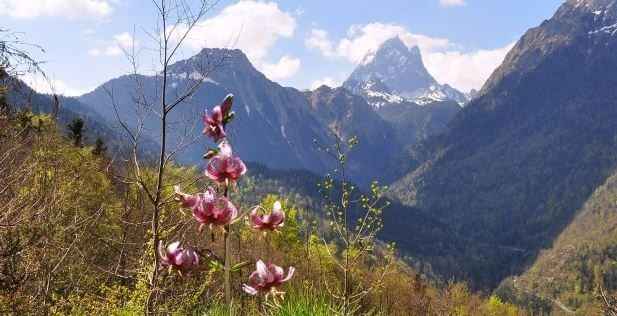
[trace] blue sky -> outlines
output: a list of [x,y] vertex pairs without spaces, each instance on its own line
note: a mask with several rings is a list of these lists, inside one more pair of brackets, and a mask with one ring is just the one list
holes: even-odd
[[[398,35],[408,46],[419,45],[428,69],[440,83],[447,83],[464,91],[479,87],[502,60],[513,43],[529,28],[537,25],[551,16],[564,0],[525,0],[507,1],[485,0],[393,0],[371,1],[358,0],[262,1],[240,1],[222,0],[206,17],[188,41],[182,56],[187,57],[205,46],[241,48],[247,54],[254,65],[272,79],[284,85],[305,89],[324,83],[331,85],[340,84],[364,56],[388,38]],[[46,62],[45,69],[54,82],[57,91],[71,95],[79,95],[114,77],[124,74],[129,70],[129,65],[120,48],[135,45],[141,52],[141,65],[145,72],[153,68],[153,57],[147,54],[155,45],[145,34],[145,30],[151,31],[155,23],[155,13],[150,0],[0,0],[0,14],[4,27],[20,33],[23,40],[41,45],[46,51],[35,55]],[[32,77],[30,81],[40,92],[48,89],[41,80]]]

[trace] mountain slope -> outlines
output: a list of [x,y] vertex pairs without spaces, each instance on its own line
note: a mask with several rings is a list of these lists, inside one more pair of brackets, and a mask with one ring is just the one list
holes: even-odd
[[[294,89],[284,88],[268,80],[252,66],[244,54],[237,50],[204,50],[192,59],[174,64],[170,68],[172,89],[167,93],[172,96],[179,94],[196,81],[194,77],[199,75],[195,65],[216,60],[225,60],[209,77],[188,101],[178,106],[171,116],[172,124],[171,132],[172,146],[176,147],[180,142],[192,142],[177,158],[182,162],[194,164],[199,162],[208,144],[203,137],[199,137],[201,130],[201,116],[204,110],[220,102],[227,93],[235,94],[234,110],[238,113],[237,120],[230,131],[231,137],[245,135],[249,137],[238,137],[236,150],[250,161],[268,162],[272,166],[283,168],[303,168],[320,171],[325,168],[323,157],[318,157],[308,145],[315,139],[328,140],[327,136],[318,123],[308,112],[308,105],[303,95]],[[135,104],[133,97],[136,92],[141,90],[147,102],[156,106],[158,101],[158,88],[161,83],[161,76],[125,76],[112,80],[90,93],[80,97],[80,101],[95,109],[111,121],[116,119],[112,103],[107,91],[112,91],[123,120],[128,120],[130,125],[136,126],[137,118],[134,113]],[[158,139],[159,130],[156,115],[146,113],[144,123],[151,136]],[[296,127],[284,129],[287,125]]]
[[[480,257],[473,257],[473,253],[485,250],[485,245],[474,245],[473,249],[469,249],[465,236],[459,235],[438,219],[415,208],[404,205],[395,200],[388,200],[391,204],[383,211],[383,228],[378,237],[382,241],[395,243],[398,254],[404,261],[413,266],[419,272],[431,277],[433,281],[448,281],[452,275],[463,280],[469,275],[463,275],[461,267],[470,267],[478,264],[484,259]],[[278,194],[300,198],[303,202],[299,205],[315,212],[314,215],[323,219],[327,219],[326,215],[322,213],[323,207],[323,197],[316,184],[322,181],[322,177],[305,170],[273,170],[259,164],[250,164],[248,175],[253,183],[257,183],[253,195],[259,196],[274,192],[271,190],[275,187]],[[359,196],[360,192],[353,193]]]
[[323,86],[311,92],[305,92],[315,115],[321,123],[341,139],[348,139],[355,136],[362,141],[351,153],[349,159],[348,172],[365,184],[371,181],[371,175],[379,174],[372,178],[388,183],[395,180],[400,176],[394,163],[402,158],[401,146],[397,139],[395,128],[383,119],[359,96],[352,94],[344,88],[333,89]]
[[[93,144],[97,138],[101,138],[110,151],[116,152],[126,150],[128,146],[124,139],[124,132],[116,126],[113,121],[110,121],[75,98],[60,96],[54,97],[50,95],[42,94],[35,91],[22,81],[14,78],[5,83],[10,87],[8,97],[8,102],[14,110],[30,109],[35,113],[53,113],[57,101],[58,108],[57,118],[59,124],[64,127],[76,118],[81,118],[84,122],[84,143]],[[149,137],[144,137],[140,154],[144,156],[148,156],[154,153],[155,144]]]
[[[344,96],[338,99],[344,101],[330,104],[331,111],[317,109],[318,104],[311,103],[312,93],[304,93],[295,89],[281,86],[269,80],[253,67],[245,55],[240,50],[204,49],[201,53],[189,59],[178,62],[170,67],[171,88],[167,95],[176,95],[201,78],[200,65],[222,60],[208,75],[203,84],[189,100],[177,107],[172,116],[172,148],[179,144],[187,144],[178,157],[179,161],[191,164],[200,163],[202,155],[209,143],[200,136],[201,112],[217,103],[228,93],[233,93],[235,97],[234,104],[237,120],[231,127],[229,134],[234,139],[235,149],[245,160],[262,163],[271,168],[286,169],[305,169],[321,174],[333,167],[333,161],[318,149],[314,141],[327,147],[335,143],[335,135],[346,137],[360,133],[360,145],[367,154],[356,156],[357,170],[364,170],[352,179],[360,184],[368,184],[373,177],[388,182],[382,169],[374,168],[375,156],[368,153],[383,152],[382,161],[388,161],[391,155],[396,156],[400,154],[400,146],[384,143],[388,128],[382,119],[361,99]],[[89,94],[82,96],[80,100],[110,120],[116,119],[109,95],[113,95],[123,117],[134,127],[139,123],[134,113],[134,92],[142,90],[148,103],[155,105],[159,97],[158,88],[161,82],[161,76],[125,76],[110,81]],[[144,123],[150,137],[158,138],[159,129],[155,114],[146,112]],[[382,126],[382,129],[362,129],[363,126]]]
[[381,117],[392,125],[394,129],[399,143],[409,148],[415,144],[432,136],[440,134],[447,130],[448,124],[452,119],[461,109],[459,104],[453,101],[433,102],[430,106],[419,106],[414,103],[404,102],[379,108],[377,112]]
[[533,259],[540,249],[547,246],[572,220],[596,187],[602,184],[617,164],[617,80],[613,73],[617,66],[617,38],[602,30],[617,23],[615,0],[567,1],[551,19],[528,31],[509,54],[504,63],[491,77],[479,96],[456,116],[447,132],[422,145],[422,153],[415,156],[421,166],[394,185],[393,191],[402,200],[440,218],[477,241],[487,241],[495,246],[512,249],[516,256],[511,262],[504,262],[495,254],[490,254],[483,270],[474,272],[482,279],[489,280],[489,285],[496,285],[504,276],[521,271],[525,263]]
[[529,305],[529,300],[524,298],[530,294],[538,298],[550,301],[557,300],[569,308],[582,314],[589,315],[600,314],[596,308],[599,285],[608,292],[616,292],[617,286],[617,173],[613,173],[592,195],[579,212],[571,224],[560,234],[551,247],[541,253],[535,263],[521,276],[505,281],[499,292],[510,293],[511,299],[515,300],[522,304]]

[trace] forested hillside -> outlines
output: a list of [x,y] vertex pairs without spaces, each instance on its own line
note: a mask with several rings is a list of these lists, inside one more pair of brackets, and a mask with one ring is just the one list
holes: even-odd
[[513,295],[512,299],[520,303],[532,305],[538,301],[544,301],[546,310],[561,311],[552,301],[558,301],[566,307],[582,315],[597,315],[601,313],[598,298],[602,291],[613,294],[617,289],[616,267],[617,259],[617,177],[614,173],[591,195],[572,222],[559,236],[548,249],[542,251],[532,266],[520,276],[506,280],[498,291],[507,295]]
[[[148,292],[147,279],[150,269],[148,209],[134,185],[122,181],[120,175],[123,166],[112,164],[106,155],[92,147],[75,146],[49,116],[19,112],[14,115],[1,117],[0,147],[2,154],[0,185],[1,216],[0,305],[2,313],[17,314],[142,314]],[[337,300],[329,296],[324,281],[335,285],[339,276],[329,253],[336,250],[335,244],[323,243],[318,236],[322,214],[313,206],[322,204],[312,196],[304,196],[305,189],[293,190],[288,181],[311,175],[301,172],[294,174],[268,173],[266,169],[255,167],[255,171],[239,185],[238,196],[247,196],[241,200],[248,205],[258,202],[269,208],[279,198],[287,215],[285,227],[277,234],[258,237],[246,226],[238,227],[238,237],[233,241],[239,246],[234,254],[238,261],[251,260],[266,252],[270,259],[296,268],[295,278],[286,287],[287,294],[281,305],[261,305],[260,301],[245,295],[239,295],[238,312],[253,314],[264,312],[269,315],[329,315]],[[463,284],[450,284],[438,289],[422,278],[406,265],[390,256],[384,248],[380,255],[368,258],[354,270],[355,282],[380,285],[359,303],[360,310],[380,315],[403,315],[407,314],[440,315],[456,310],[464,315],[518,315],[517,309],[494,298],[487,300],[471,293]],[[216,315],[228,313],[221,298],[221,269],[217,262],[217,254],[221,251],[222,231],[216,230],[199,232],[190,215],[183,213],[172,203],[165,206],[162,224],[166,235],[181,232],[185,239],[193,241],[204,262],[189,274],[166,273],[162,284],[166,289],[159,303],[159,312],[178,314],[203,313]],[[186,177],[195,177],[196,169],[173,167],[168,173],[168,181],[181,181]],[[235,273],[234,289],[239,288],[251,267],[243,265]],[[174,195],[169,187],[165,194]],[[146,166],[144,173],[153,172]]]
[[505,276],[521,273],[543,248],[550,247],[552,242],[576,217],[577,213],[596,188],[603,184],[617,165],[617,95],[614,87],[617,83],[613,71],[617,66],[615,51],[617,42],[610,32],[596,31],[617,22],[616,1],[572,0],[563,4],[553,18],[530,30],[522,37],[486,84],[480,95],[455,117],[446,133],[424,143],[414,156],[422,165],[393,185],[393,191],[401,200],[439,218],[456,230],[467,235],[476,242],[487,242],[493,250],[484,254],[486,259],[482,266],[472,271],[473,279],[495,287]]

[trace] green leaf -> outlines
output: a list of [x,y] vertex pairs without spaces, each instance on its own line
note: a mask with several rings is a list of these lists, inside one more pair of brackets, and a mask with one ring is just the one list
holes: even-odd
[[234,272],[235,272],[246,266],[247,266],[251,263],[247,262],[241,262],[243,263],[239,263],[231,267],[231,271]]

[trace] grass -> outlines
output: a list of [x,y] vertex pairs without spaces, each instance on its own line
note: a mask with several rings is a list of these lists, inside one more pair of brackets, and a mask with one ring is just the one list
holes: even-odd
[[[271,300],[262,304],[264,306],[259,306],[258,300],[254,299],[251,303],[245,305],[245,310],[241,311],[239,307],[232,308],[231,316],[240,315],[288,316],[327,316],[332,315],[331,304],[328,297],[321,293],[315,293],[315,291],[292,289],[285,295],[285,299],[276,304]],[[230,316],[229,307],[223,304],[217,304],[212,306],[198,315],[213,316]]]

